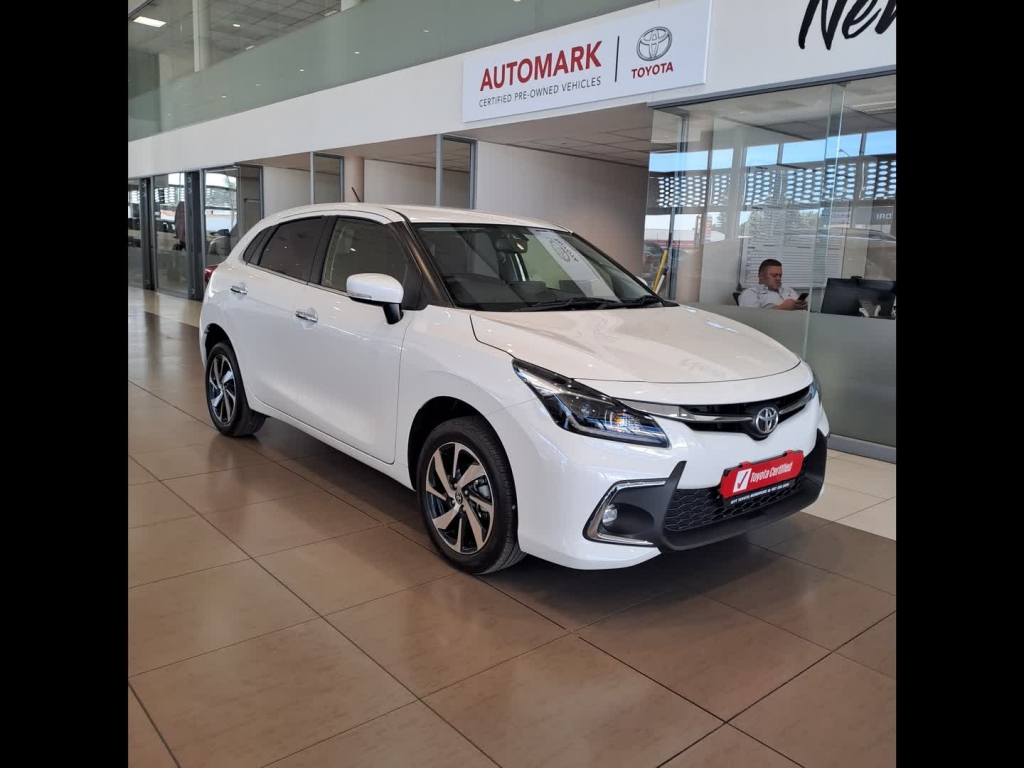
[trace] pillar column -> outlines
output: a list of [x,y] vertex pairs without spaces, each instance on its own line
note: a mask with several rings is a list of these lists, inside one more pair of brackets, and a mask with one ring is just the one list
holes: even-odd
[[345,178],[344,201],[349,202],[366,201],[364,190],[364,175],[365,161],[363,156],[344,155],[344,174]]
[[192,0],[193,20],[194,65],[195,71],[201,71],[212,64],[212,45],[210,31],[209,0]]

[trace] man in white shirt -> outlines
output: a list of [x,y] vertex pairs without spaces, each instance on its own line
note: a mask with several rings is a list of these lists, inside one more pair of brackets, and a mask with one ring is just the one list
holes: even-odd
[[767,259],[759,266],[759,285],[745,290],[740,294],[738,301],[739,306],[753,308],[766,308],[780,310],[803,310],[807,308],[807,302],[800,299],[796,291],[782,284],[783,269],[781,263],[774,259]]

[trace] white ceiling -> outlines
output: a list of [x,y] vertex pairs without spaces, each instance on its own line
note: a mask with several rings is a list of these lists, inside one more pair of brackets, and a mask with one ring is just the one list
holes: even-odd
[[[326,13],[340,10],[340,0],[208,0],[213,63],[235,55],[247,48],[284,35],[324,19]],[[156,28],[129,21],[129,46],[149,53],[193,56],[192,0],[152,0],[139,11],[138,15],[166,22],[164,26]],[[133,1],[129,0],[130,18]]]

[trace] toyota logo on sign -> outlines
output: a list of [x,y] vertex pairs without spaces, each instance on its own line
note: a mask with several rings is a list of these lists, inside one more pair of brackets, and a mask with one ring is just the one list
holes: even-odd
[[672,46],[672,33],[667,27],[657,26],[645,31],[638,40],[636,51],[639,58],[645,61],[652,62],[664,56]]

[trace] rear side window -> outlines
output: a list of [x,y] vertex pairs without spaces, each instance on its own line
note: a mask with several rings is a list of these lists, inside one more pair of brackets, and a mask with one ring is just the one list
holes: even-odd
[[286,222],[278,227],[270,237],[259,261],[259,266],[270,271],[303,281],[309,280],[323,225],[323,217],[319,217]]
[[243,255],[243,260],[247,263],[252,263],[259,250],[260,245],[265,241],[267,233],[267,229],[257,235],[247,247]]

